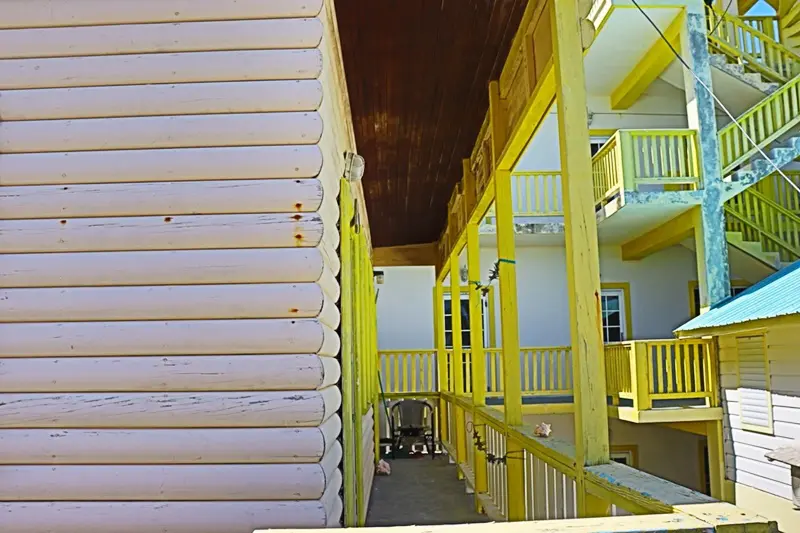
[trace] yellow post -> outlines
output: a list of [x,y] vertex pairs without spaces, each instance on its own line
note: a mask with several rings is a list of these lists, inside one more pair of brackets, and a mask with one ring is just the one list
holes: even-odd
[[[439,392],[445,392],[448,390],[447,379],[447,365],[444,334],[443,284],[437,277],[434,288],[433,295],[434,333],[434,343],[436,351],[437,367],[437,387]],[[447,421],[446,402],[440,397],[438,406],[439,424],[439,441],[443,442],[448,440],[448,428]]]
[[730,495],[725,493],[725,473],[723,439],[723,429],[721,421],[708,421],[706,424],[709,472],[709,478],[711,489],[711,497],[724,501],[730,499]]
[[635,410],[647,410],[652,407],[652,403],[650,395],[648,364],[648,358],[649,354],[646,343],[642,342],[636,342],[631,346],[630,359],[631,382],[633,401],[633,406]]
[[[360,445],[356,438],[356,414],[354,382],[354,345],[353,341],[354,329],[354,300],[352,296],[354,288],[353,239],[351,223],[353,216],[353,203],[349,183],[342,178],[340,188],[340,246],[341,264],[340,268],[341,300],[341,338],[342,404],[343,445],[345,450],[352,450]],[[346,453],[344,457],[344,522],[346,527],[354,527],[358,525],[357,472],[356,454]]]
[[[522,406],[519,337],[515,255],[515,234],[510,170],[496,168],[494,177],[500,300],[501,310],[502,353],[504,399],[504,423],[509,426],[523,425]],[[507,439],[507,473],[508,521],[521,521],[526,519],[525,506],[525,478],[522,448],[515,440]],[[506,134],[506,113],[500,97],[498,81],[492,81],[489,85],[489,96],[494,158],[496,163],[505,144]]]
[[356,302],[355,310],[356,326],[356,342],[354,374],[353,379],[354,383],[356,403],[354,416],[355,432],[355,446],[351,449],[355,459],[357,509],[357,526],[363,526],[366,518],[366,510],[362,504],[364,500],[363,471],[363,427],[362,422],[364,399],[364,389],[363,364],[365,356],[364,335],[364,309],[363,286],[364,271],[363,256],[364,252],[363,229],[354,235],[355,254],[354,255],[355,279],[353,296]]
[[[461,296],[460,287],[460,250],[454,250],[451,255],[450,262],[451,323],[452,335],[452,371],[455,395],[464,395],[464,359],[462,337]],[[463,409],[453,406],[455,410],[454,417],[455,428],[456,464],[466,461],[465,420]],[[459,468],[458,473],[459,480],[463,478],[463,474]]]
[[[486,368],[484,348],[481,293],[478,289],[481,280],[480,263],[479,230],[477,223],[469,223],[466,229],[469,294],[470,343],[472,356],[472,370],[471,374],[472,396],[473,406],[478,407],[485,406],[486,392]],[[487,464],[485,458],[485,452],[474,447],[474,482],[476,510],[480,512],[481,507],[478,495],[486,493],[488,489]],[[483,426],[479,424],[473,414],[474,431],[482,442],[486,443],[486,434]],[[468,444],[474,446],[474,438],[473,443]]]
[[[557,107],[562,168],[562,193],[564,207],[568,296],[570,306],[571,338],[574,371],[576,455],[579,466],[609,463],[609,446],[604,357],[602,340],[598,242],[594,205],[582,41],[580,29],[579,0],[560,0],[551,3],[551,14],[557,94]],[[578,511],[580,517],[607,513],[607,506],[586,493],[582,478],[578,479]],[[578,478],[584,476],[581,467]]]

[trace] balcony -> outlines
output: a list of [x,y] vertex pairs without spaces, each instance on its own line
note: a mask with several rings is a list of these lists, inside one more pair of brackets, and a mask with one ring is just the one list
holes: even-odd
[[[716,394],[715,359],[711,343],[703,339],[689,340],[647,340],[605,344],[606,382],[610,415],[626,421],[641,423],[719,420],[722,414]],[[441,390],[437,381],[437,355],[435,350],[381,351],[381,375],[385,396],[389,399],[408,397],[435,397],[441,392],[463,391],[466,396],[472,393],[472,371],[474,362],[471,351],[464,349],[462,357],[462,387],[456,387],[452,350],[445,351],[448,371]],[[521,386],[523,397],[523,411],[530,414],[539,412],[566,413],[573,411],[573,382],[571,349],[567,346],[525,347],[520,350]],[[485,348],[486,405],[500,407],[503,403],[503,373],[501,348]]]

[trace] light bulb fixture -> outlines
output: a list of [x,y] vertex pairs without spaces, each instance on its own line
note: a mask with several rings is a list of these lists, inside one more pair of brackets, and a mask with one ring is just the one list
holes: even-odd
[[462,265],[459,270],[460,278],[461,282],[463,283],[467,282],[468,278],[468,270],[467,266],[463,265]]
[[384,284],[384,272],[382,271],[377,270],[373,272],[373,275],[375,279],[376,284],[380,285]]
[[345,162],[344,177],[351,182],[358,182],[363,176],[365,168],[365,161],[363,157],[353,152],[345,152]]

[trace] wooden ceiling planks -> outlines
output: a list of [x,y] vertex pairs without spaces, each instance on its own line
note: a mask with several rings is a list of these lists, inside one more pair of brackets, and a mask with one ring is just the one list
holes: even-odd
[[437,240],[444,226],[448,199],[454,186],[462,176],[462,159],[469,156],[488,107],[488,81],[498,78],[526,4],[526,0],[336,0],[337,15],[358,151],[367,161],[363,180],[373,245],[379,247],[426,243]]

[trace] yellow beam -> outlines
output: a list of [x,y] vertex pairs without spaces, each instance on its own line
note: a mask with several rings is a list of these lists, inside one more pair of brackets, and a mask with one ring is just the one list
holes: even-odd
[[[351,221],[353,217],[353,204],[349,183],[342,178],[340,194],[340,221],[341,241],[340,245],[341,263],[341,311],[341,330],[346,333],[352,332],[355,326],[353,299],[354,285],[353,242]],[[353,450],[360,448],[361,444],[356,435],[356,418],[354,366],[354,357],[353,334],[343,334],[341,340],[342,404],[342,421],[344,445],[345,449]],[[360,483],[357,474],[358,464],[354,453],[345,455],[344,464],[344,521],[346,527],[354,527],[358,525],[358,508],[357,487]]]
[[[464,376],[461,305],[460,268],[459,252],[453,252],[450,258],[451,327],[452,335],[452,349],[451,372],[453,379],[453,387],[456,395],[464,395]],[[454,422],[457,429],[455,438],[456,452],[455,460],[457,464],[466,460],[466,447],[464,430],[465,420],[463,409],[456,408],[454,414]],[[463,478],[463,472],[458,472],[459,479]]]
[[436,264],[437,248],[437,243],[433,243],[386,247],[378,247],[373,250],[373,265],[377,267],[406,266],[431,266]]
[[[447,372],[447,363],[445,349],[444,329],[443,286],[441,281],[437,280],[434,287],[433,296],[434,338],[434,343],[436,351],[437,369],[437,389],[439,392],[448,391]],[[448,433],[446,406],[445,402],[440,395],[438,405],[439,429],[439,441],[445,441]]]
[[[481,282],[479,235],[478,225],[474,223],[468,223],[466,232],[467,244],[467,261],[469,285],[469,318],[470,322],[471,368],[472,402],[474,406],[484,406],[486,399],[486,369],[485,360],[481,294],[476,285]],[[473,446],[474,462],[474,485],[476,509],[480,512],[482,506],[477,496],[488,491],[488,476],[485,456],[485,452],[472,444],[467,444]],[[486,442],[486,433],[484,428],[476,426],[473,430],[482,442]],[[468,168],[465,164],[465,173]]]
[[692,212],[700,208],[695,207],[649,231],[622,244],[621,248],[622,259],[626,261],[642,259],[663,249],[678,244],[684,240],[692,237],[696,215]]
[[[618,87],[612,91],[610,99],[612,110],[625,110],[632,106],[650,86],[666,69],[674,59],[674,55],[667,44],[663,39],[658,38],[655,43],[644,55]],[[667,28],[663,35],[676,50],[680,51],[680,40],[681,28],[685,21],[685,12],[682,11]]]
[[664,424],[665,426],[676,430],[703,436],[707,435],[707,422],[672,422]]

